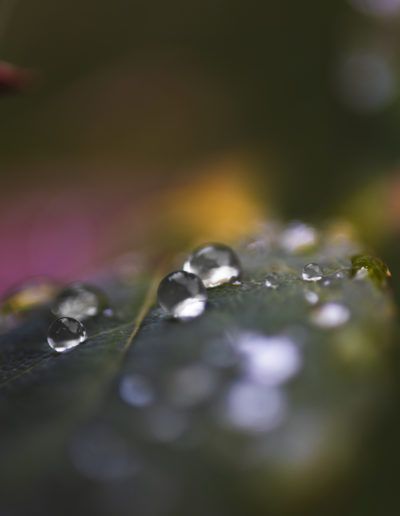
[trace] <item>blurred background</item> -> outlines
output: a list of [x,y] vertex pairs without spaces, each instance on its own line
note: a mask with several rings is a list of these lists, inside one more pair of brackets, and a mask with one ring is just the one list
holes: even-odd
[[332,217],[351,220],[363,239],[396,270],[399,253],[397,236],[400,224],[400,105],[399,100],[400,0],[312,0],[308,2],[214,0],[184,1],[72,0],[1,0],[0,5],[0,228],[3,244],[0,256],[0,292],[31,275],[47,274],[62,280],[79,278],[107,266],[112,258],[130,249],[157,245],[157,238],[176,227],[200,237],[230,240],[249,230],[250,221],[271,217],[304,219],[317,224]]

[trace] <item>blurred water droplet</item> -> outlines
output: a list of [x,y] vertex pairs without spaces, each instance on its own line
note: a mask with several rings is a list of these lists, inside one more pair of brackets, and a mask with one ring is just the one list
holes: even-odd
[[83,324],[77,320],[69,317],[62,317],[53,322],[49,327],[47,339],[49,346],[57,352],[63,352],[71,349],[77,346],[86,340],[87,334]]
[[168,392],[168,397],[172,404],[178,407],[183,408],[193,406],[206,400],[213,392],[216,387],[216,379],[215,375],[207,366],[196,364],[181,369],[175,372],[170,380],[167,388]]
[[323,275],[321,267],[318,264],[314,263],[309,263],[304,266],[302,273],[302,278],[304,281],[308,281],[313,282],[319,281],[322,279]]
[[287,410],[287,403],[284,394],[278,389],[260,385],[245,381],[241,381],[234,384],[228,392],[222,412],[224,423],[238,430],[251,433],[255,433],[269,431],[275,428],[284,421]]
[[200,247],[194,251],[184,264],[183,269],[188,272],[195,274],[202,280],[206,288],[212,288],[235,280],[239,278],[241,274],[241,266],[238,257],[231,248],[223,244],[208,244]]
[[70,448],[70,454],[72,462],[77,470],[85,476],[93,480],[102,481],[107,481],[120,479],[136,473],[139,469],[140,463],[136,455],[130,449],[124,440],[110,428],[104,425],[93,425],[76,434],[72,442]]
[[71,317],[80,320],[84,320],[88,318],[97,316],[107,307],[108,302],[104,294],[98,289],[92,286],[78,283],[69,286],[62,291],[57,297],[51,309],[54,314],[59,317]]
[[133,374],[130,374],[123,377],[120,382],[119,391],[121,398],[130,405],[136,407],[142,407],[150,405],[154,400],[155,397],[153,389],[151,385],[147,379],[141,376]]
[[304,297],[307,302],[312,305],[314,305],[318,303],[319,301],[319,297],[317,293],[313,291],[309,290],[305,290],[304,293]]
[[356,9],[365,14],[380,17],[388,17],[397,14],[400,9],[400,0],[349,0],[350,4]]
[[349,309],[345,306],[339,303],[334,302],[330,302],[320,306],[315,309],[311,316],[312,322],[316,325],[323,328],[334,328],[343,325],[348,321],[350,317],[350,313]]
[[362,50],[360,51],[355,51],[347,56],[342,62],[339,67],[337,80],[338,84],[338,92],[345,103],[351,108],[356,111],[369,113],[378,111],[385,108],[394,98],[396,91],[394,72],[388,57],[379,51]]
[[271,273],[267,275],[265,279],[265,286],[268,288],[273,289],[277,289],[279,286],[279,278],[277,274],[275,273]]
[[183,413],[177,411],[164,406],[158,406],[151,409],[146,415],[146,421],[150,435],[158,441],[165,443],[173,442],[180,438],[187,428],[188,424],[187,419]]
[[351,277],[360,280],[368,278],[377,286],[381,288],[386,286],[388,278],[392,277],[390,271],[386,264],[380,259],[373,256],[365,255],[357,255],[352,257],[351,261],[352,265],[350,273]]
[[202,314],[205,308],[207,300],[207,295],[205,287],[199,277],[191,273],[183,271],[176,271],[166,276],[161,282],[158,289],[158,301],[162,309],[169,315],[175,318],[184,320],[194,318]]
[[0,314],[6,318],[18,317],[51,302],[59,289],[59,285],[56,283],[46,278],[36,278],[26,282],[11,290],[4,296],[1,302]]
[[286,251],[292,253],[301,252],[315,246],[317,242],[317,231],[312,227],[303,223],[296,222],[291,224],[281,233],[280,243],[282,248]]
[[238,334],[235,340],[235,344],[242,359],[242,368],[250,380],[272,386],[279,385],[287,381],[297,374],[301,368],[302,364],[302,358],[298,347],[294,341],[288,337],[283,335],[267,336],[261,334],[248,332],[244,332]]

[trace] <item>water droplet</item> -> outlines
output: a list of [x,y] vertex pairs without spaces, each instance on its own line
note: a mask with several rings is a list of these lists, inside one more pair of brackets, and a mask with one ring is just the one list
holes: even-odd
[[207,300],[207,295],[205,287],[199,277],[191,273],[183,271],[176,271],[166,276],[161,282],[158,289],[158,301],[161,307],[166,313],[175,318],[184,320],[194,318],[202,314],[205,308]]
[[276,290],[279,286],[279,278],[277,274],[275,273],[271,273],[267,275],[265,279],[265,286],[268,288]]
[[47,339],[49,346],[57,352],[63,352],[72,349],[86,340],[87,334],[83,324],[77,320],[69,317],[62,317],[53,322],[49,327]]
[[241,273],[241,266],[238,257],[231,248],[223,244],[208,244],[200,247],[194,251],[184,264],[183,269],[188,272],[195,274],[200,277],[206,288],[212,288],[235,280],[239,278]]
[[302,279],[305,281],[310,281],[314,282],[319,281],[322,279],[323,275],[321,267],[318,264],[314,263],[310,263],[306,265],[305,265],[302,272]]
[[88,318],[97,316],[107,307],[108,303],[104,294],[97,288],[89,285],[77,283],[69,286],[62,291],[57,297],[52,307],[52,312],[59,317],[69,317],[80,320],[84,320]]
[[383,261],[376,257],[365,255],[357,255],[352,257],[351,262],[352,266],[350,272],[350,276],[358,280],[364,279],[368,277],[375,285],[381,288],[385,287],[387,283],[387,280],[391,275],[390,271],[387,266]]
[[259,385],[246,381],[242,381],[234,384],[228,392],[222,412],[224,422],[233,427],[244,432],[255,433],[268,431],[275,428],[282,423],[287,411],[287,406],[286,399],[282,391],[278,389]]
[[319,297],[317,293],[313,291],[309,290],[306,290],[304,293],[304,297],[307,302],[312,305],[314,305],[318,303],[319,301]]
[[283,335],[266,336],[261,334],[249,332],[238,333],[234,344],[242,358],[242,365],[245,373],[250,380],[272,386],[279,385],[289,380],[298,373],[302,365],[302,358],[298,347],[294,341],[288,337]]
[[141,376],[133,374],[130,374],[123,377],[120,383],[119,390],[121,398],[130,405],[136,407],[142,407],[150,405],[154,400],[154,393],[152,388],[147,379]]
[[296,222],[289,225],[282,233],[280,240],[281,247],[286,251],[292,253],[301,252],[316,245],[317,241],[317,231],[312,227],[303,223]]
[[316,325],[323,328],[334,328],[343,325],[348,321],[350,317],[350,313],[349,309],[345,306],[339,303],[334,302],[330,302],[320,306],[315,309],[311,316],[312,322]]

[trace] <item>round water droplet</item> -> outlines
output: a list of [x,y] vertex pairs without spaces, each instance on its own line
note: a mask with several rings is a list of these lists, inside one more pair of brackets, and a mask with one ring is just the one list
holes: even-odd
[[69,317],[82,320],[99,315],[108,305],[107,299],[103,293],[95,287],[84,284],[77,283],[69,286],[58,295],[52,307],[52,312],[59,317]]
[[206,288],[212,288],[235,280],[239,278],[241,273],[241,267],[240,262],[237,256],[231,248],[223,244],[208,244],[200,247],[194,251],[184,264],[183,270],[198,275],[203,282]]
[[49,346],[57,352],[63,352],[73,348],[85,341],[87,336],[86,331],[82,323],[75,319],[68,317],[62,317],[53,322],[49,327],[47,339]]
[[276,290],[279,286],[279,278],[277,274],[275,273],[271,273],[267,275],[265,281],[265,286],[268,288]]
[[199,277],[191,273],[183,271],[176,271],[166,276],[161,282],[158,289],[158,301],[161,307],[166,313],[175,318],[184,320],[194,318],[202,314],[205,308],[207,300],[207,295],[205,287]]
[[302,279],[305,281],[310,281],[314,282],[319,281],[322,279],[323,275],[321,267],[318,264],[314,263],[310,263],[306,265],[305,265],[302,272]]
[[333,302],[329,302],[316,308],[311,317],[312,322],[316,325],[323,328],[333,328],[338,327],[344,325],[348,321],[350,317],[350,313],[349,309],[345,306],[341,304]]
[[384,262],[378,258],[367,255],[357,255],[352,257],[351,262],[352,268],[351,266],[350,276],[358,280],[368,278],[378,287],[382,288],[386,286],[388,278],[391,276],[390,270]]

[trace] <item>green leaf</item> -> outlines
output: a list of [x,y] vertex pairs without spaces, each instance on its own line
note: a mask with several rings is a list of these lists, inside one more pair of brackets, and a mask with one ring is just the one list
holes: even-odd
[[[285,253],[279,246],[258,241],[241,245],[238,251],[245,271],[240,285],[228,285],[209,290],[209,304],[203,317],[184,323],[168,320],[153,303],[160,274],[158,270],[151,281],[142,279],[121,299],[119,309],[130,314],[128,321],[100,318],[89,323],[89,340],[69,353],[58,355],[50,352],[44,338],[49,317],[46,309],[12,332],[1,337],[0,395],[1,509],[12,514],[68,514],[72,512],[101,515],[216,514],[312,514],[329,507],[365,458],[368,440],[383,418],[381,408],[391,388],[389,360],[393,330],[393,306],[387,289],[378,288],[368,275],[361,278],[353,277],[351,257],[360,251],[352,242],[336,242],[326,235],[314,250],[297,254]],[[301,279],[302,267],[311,261],[321,265],[325,275],[321,282],[306,282]],[[321,321],[321,309],[327,305],[344,309],[350,320]],[[265,287],[266,274],[276,273],[279,285],[277,289]],[[123,287],[110,284],[108,294],[116,294]],[[262,354],[269,345],[270,355]]]

